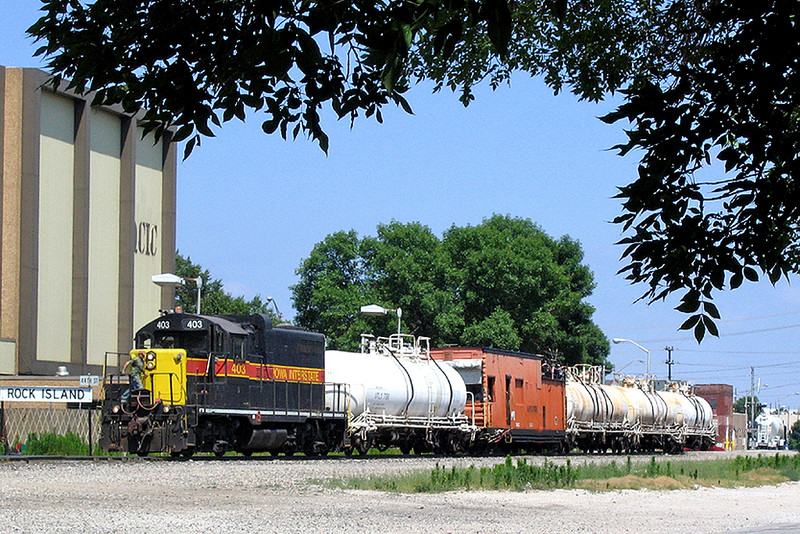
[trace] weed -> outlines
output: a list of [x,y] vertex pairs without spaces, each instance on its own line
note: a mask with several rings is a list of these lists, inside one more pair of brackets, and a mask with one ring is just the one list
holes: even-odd
[[478,469],[473,465],[467,468],[453,466],[448,468],[437,463],[433,470],[396,477],[378,477],[329,482],[338,487],[379,490],[396,492],[427,493],[460,490],[501,490],[522,491],[534,489],[571,488],[575,487],[599,491],[625,488],[665,490],[701,486],[732,486],[774,484],[789,480],[800,480],[800,456],[777,455],[768,458],[760,456],[754,457],[739,456],[735,458],[700,461],[659,461],[653,456],[648,463],[635,465],[629,456],[623,469],[614,461],[607,465],[587,464],[573,466],[568,458],[563,466],[546,459],[542,465],[533,465],[523,458],[513,461],[509,455],[502,464]]

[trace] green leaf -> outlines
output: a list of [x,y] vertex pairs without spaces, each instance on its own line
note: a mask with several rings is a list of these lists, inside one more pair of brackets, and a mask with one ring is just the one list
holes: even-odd
[[710,334],[716,337],[719,337],[719,332],[717,327],[715,323],[710,317],[704,316],[703,321],[704,326],[705,326]]
[[736,273],[731,277],[730,284],[730,288],[733,289],[740,287],[743,282],[743,276],[741,272],[741,271]]
[[183,158],[184,160],[188,158],[196,144],[199,144],[199,136],[196,135],[190,139],[186,144],[184,148],[184,153]]
[[694,336],[698,343],[702,341],[705,335],[706,331],[706,327],[704,321],[699,321],[696,325],[694,329]]
[[262,123],[262,129],[265,133],[270,134],[274,133],[277,129],[281,122],[279,117],[274,117],[268,120],[267,120]]
[[713,303],[709,302],[703,302],[704,313],[716,319],[720,319],[720,315],[718,309]]
[[701,314],[697,314],[688,318],[679,328],[679,330],[688,330],[693,328],[699,322],[701,318]]
[[679,305],[675,309],[683,313],[692,313],[698,310],[701,304],[699,300],[688,300]]

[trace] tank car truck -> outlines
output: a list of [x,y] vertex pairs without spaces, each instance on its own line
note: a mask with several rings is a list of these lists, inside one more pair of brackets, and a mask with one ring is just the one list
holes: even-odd
[[465,414],[479,430],[472,449],[477,452],[498,450],[505,453],[532,452],[544,450],[564,451],[566,443],[565,420],[565,383],[563,372],[557,370],[539,355],[521,352],[489,348],[449,347],[431,350],[432,356],[446,366],[455,370],[466,384],[469,400],[465,407]]
[[[323,454],[342,447],[347,423],[347,408],[326,404],[324,336],[285,324],[273,326],[267,315],[241,315],[211,316],[169,312],[147,324],[136,333],[131,358],[144,357],[143,389],[130,391],[127,375],[111,374],[105,376],[100,445],[108,451],[124,451],[144,456],[150,453],[165,453],[188,456],[196,452],[212,452],[220,456],[230,450],[249,455],[255,452]],[[334,392],[338,386],[328,384]],[[333,402],[341,397],[331,396]]]
[[[344,451],[348,455],[354,451],[364,455],[372,446],[382,450],[395,445],[403,453],[416,452],[456,453],[467,451],[475,435],[475,428],[464,414],[467,397],[466,386],[457,372],[431,358],[428,338],[397,333],[385,338],[362,335],[360,352],[326,350],[326,371],[331,382],[327,392],[328,405],[348,405],[350,412],[348,435]],[[347,384],[345,389],[335,387],[336,382]]]

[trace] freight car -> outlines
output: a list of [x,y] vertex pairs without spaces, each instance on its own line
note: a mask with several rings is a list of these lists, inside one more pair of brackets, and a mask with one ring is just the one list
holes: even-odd
[[101,447],[111,451],[124,451],[141,455],[157,452],[188,456],[195,452],[212,452],[220,456],[230,449],[248,455],[258,451],[292,454],[297,451],[315,455],[342,448],[347,421],[346,407],[326,404],[324,353],[324,336],[287,325],[274,326],[266,315],[207,316],[177,313],[168,313],[142,327],[136,334],[131,358],[143,357],[145,364],[143,389],[131,391],[123,375],[108,375],[105,379],[101,429]]
[[615,452],[649,451],[659,449],[665,452],[680,452],[686,447],[708,450],[715,442],[717,430],[710,404],[706,400],[691,394],[687,384],[670,383],[665,391],[655,391],[652,382],[646,379],[636,380],[632,377],[625,377],[617,384],[603,384],[601,367],[580,365],[569,368],[566,387],[566,411],[568,444],[586,451],[603,452],[610,449]]
[[361,352],[350,352],[327,350],[325,356],[326,373],[329,380],[346,384],[345,390],[329,383],[326,398],[329,405],[346,405],[349,409],[348,437],[344,452],[364,454],[373,446],[383,450],[394,445],[407,455],[412,449],[418,453],[426,452],[451,453],[464,452],[470,448],[476,432],[464,412],[467,401],[466,387],[460,375],[449,366],[443,365],[430,357],[429,338],[398,334],[385,338],[362,335]]
[[540,356],[521,352],[487,348],[448,347],[431,350],[433,358],[456,370],[466,385],[470,400],[465,407],[465,414],[477,428],[472,449],[478,451],[488,451],[496,449],[503,452],[537,451],[544,450],[563,451],[566,447],[565,418],[565,381],[563,372],[554,368]]

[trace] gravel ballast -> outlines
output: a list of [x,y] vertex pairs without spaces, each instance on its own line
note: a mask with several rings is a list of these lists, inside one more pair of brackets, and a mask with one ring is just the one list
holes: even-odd
[[[531,491],[522,492],[484,491],[407,495],[364,491],[327,489],[320,480],[428,470],[435,466],[493,466],[504,458],[392,458],[372,459],[326,459],[318,461],[169,461],[0,462],[0,532],[203,532],[210,533],[255,532],[301,533],[311,532],[376,533],[504,533],[585,532],[624,533],[629,532],[708,533],[776,528],[800,529],[800,483],[739,489],[701,488],[695,490],[590,492],[581,490]],[[608,457],[571,457],[572,462],[608,461]],[[681,457],[720,457],[729,453],[692,453]],[[649,461],[650,456],[638,456],[635,461]],[[529,458],[528,462],[542,462],[541,458]],[[558,463],[564,458],[547,458]]]

